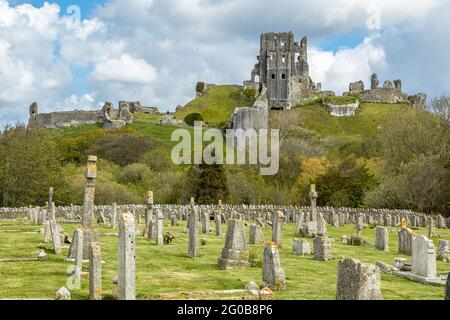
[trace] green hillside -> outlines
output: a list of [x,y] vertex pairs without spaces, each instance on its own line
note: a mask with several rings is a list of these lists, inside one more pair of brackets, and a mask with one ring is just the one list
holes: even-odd
[[192,113],[199,113],[202,115],[205,122],[214,127],[220,127],[228,121],[229,121],[233,112],[236,107],[248,107],[252,105],[255,99],[244,96],[240,87],[236,85],[220,85],[208,89],[203,96],[196,98],[187,104],[180,110],[176,114],[176,118],[183,120],[188,115]]

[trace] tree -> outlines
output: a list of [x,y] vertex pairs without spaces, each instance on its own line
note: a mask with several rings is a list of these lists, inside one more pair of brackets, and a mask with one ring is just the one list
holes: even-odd
[[54,187],[55,191],[55,198],[56,202],[64,201],[63,197],[71,195],[63,178],[62,171],[61,158],[56,144],[52,136],[47,130],[39,128],[27,128],[24,124],[19,124],[14,127],[7,127],[0,135],[0,197],[2,206],[16,206],[43,205],[48,198],[48,193],[49,187]]
[[192,166],[187,175],[187,183],[191,186],[192,194],[195,198],[198,204],[217,204],[219,199],[225,200],[229,193],[227,183],[227,178],[224,166],[223,165],[203,163],[197,166]]
[[364,162],[360,163],[352,157],[346,158],[336,165],[328,168],[324,174],[318,176],[316,180],[318,195],[317,203],[320,205],[324,205],[354,207],[363,207],[364,194],[376,187],[377,182],[373,175],[369,171]]

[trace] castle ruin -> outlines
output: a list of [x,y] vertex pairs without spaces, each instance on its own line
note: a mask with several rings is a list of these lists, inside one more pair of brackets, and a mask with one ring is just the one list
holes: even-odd
[[39,113],[38,104],[35,102],[29,106],[29,126],[36,126],[49,129],[73,127],[84,125],[101,123],[104,128],[111,129],[120,128],[133,122],[133,114],[140,113],[155,114],[159,113],[157,108],[153,107],[143,107],[140,102],[132,102],[120,101],[118,109],[115,109],[111,102],[106,102],[101,110],[86,110],[64,111],[48,113]]
[[248,81],[244,81],[244,89],[253,89],[257,92],[261,91],[263,87],[267,88],[268,103],[271,109],[276,109],[289,110],[293,106],[312,96],[311,91],[321,91],[321,85],[313,85],[309,76],[309,65],[307,59],[307,37],[302,38],[300,43],[296,42],[294,36],[293,32],[272,33],[261,33],[260,44],[260,53],[257,57],[258,62],[255,65],[251,73],[251,79]]

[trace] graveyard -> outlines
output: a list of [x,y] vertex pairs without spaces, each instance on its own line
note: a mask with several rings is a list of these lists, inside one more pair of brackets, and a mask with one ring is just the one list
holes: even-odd
[[[166,217],[163,223],[163,232],[170,232],[176,235],[170,244],[157,245],[157,241],[142,236],[146,226],[144,219],[136,218],[135,269],[135,299],[184,299],[192,297],[199,299],[236,299],[244,295],[241,291],[228,296],[222,292],[229,290],[243,290],[250,281],[262,285],[262,261],[264,245],[272,239],[272,229],[268,223],[261,229],[264,241],[259,244],[248,244],[249,257],[257,259],[255,264],[226,270],[219,268],[218,259],[224,246],[227,227],[224,222],[220,227],[221,235],[217,236],[214,220],[209,221],[208,231],[203,235],[203,225],[199,223],[197,231],[202,243],[198,245],[196,257],[192,258],[188,255],[189,235],[186,231],[187,220],[177,220],[172,227],[172,221]],[[271,291],[271,299],[316,300],[330,300],[336,298],[337,265],[340,258],[354,258],[366,263],[374,264],[379,260],[390,266],[396,258],[404,258],[411,261],[411,256],[398,253],[398,226],[388,227],[389,251],[375,249],[375,229],[365,225],[361,231],[368,244],[360,246],[344,244],[341,238],[355,234],[355,225],[351,223],[342,226],[326,225],[327,234],[331,242],[332,261],[316,261],[313,255],[293,255],[293,238],[306,240],[313,249],[313,238],[303,238],[296,230],[298,224],[291,222],[279,226],[281,246],[277,246],[282,267],[285,273],[285,289]],[[44,243],[44,236],[41,232],[41,227],[26,219],[2,219],[0,223],[0,268],[3,281],[0,287],[0,298],[39,299],[55,299],[55,293],[59,288],[67,286],[71,274],[67,272],[74,263],[66,260],[69,250],[69,244],[62,244],[62,252],[56,255],[53,242]],[[101,278],[103,299],[115,299],[113,280],[118,275],[119,227],[113,229],[109,221],[93,225],[98,233],[102,259]],[[385,300],[443,300],[445,287],[421,284],[391,274],[381,273],[381,292]],[[70,289],[71,300],[89,300],[89,262],[84,261],[80,289]],[[79,225],[62,217],[56,219],[65,234],[72,235]],[[450,230],[438,228],[431,239],[437,247],[438,240],[450,239]],[[18,261],[4,262],[4,259],[36,258],[40,252],[45,252],[49,259],[45,261]],[[437,273],[449,273],[450,266],[442,261],[437,261]],[[242,224],[245,229],[246,242],[251,238],[249,225],[256,221],[246,220]],[[428,227],[420,227],[413,230],[418,234],[428,234]]]

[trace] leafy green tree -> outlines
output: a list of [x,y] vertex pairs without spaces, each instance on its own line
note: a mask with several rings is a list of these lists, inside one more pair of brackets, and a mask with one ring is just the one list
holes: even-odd
[[227,178],[225,169],[223,165],[201,163],[203,164],[191,167],[187,175],[187,180],[191,187],[192,195],[196,198],[196,202],[200,204],[217,204],[219,199],[225,200],[229,193],[227,182]]
[[378,184],[376,180],[364,163],[358,163],[358,161],[352,157],[346,158],[336,165],[329,167],[325,173],[319,176],[316,180],[318,195],[318,205],[346,206],[349,207],[363,207],[364,193],[371,190]]
[[45,129],[35,128],[28,128],[21,124],[19,124],[14,127],[7,127],[0,135],[0,197],[2,206],[16,206],[43,205],[48,198],[48,193],[49,187],[54,187],[55,191],[55,202],[60,203],[65,200],[61,198],[66,196],[67,186],[62,175],[61,157],[54,139]]

